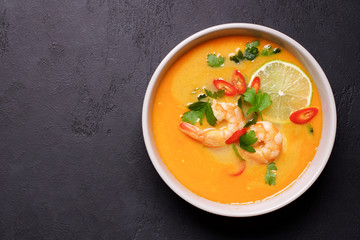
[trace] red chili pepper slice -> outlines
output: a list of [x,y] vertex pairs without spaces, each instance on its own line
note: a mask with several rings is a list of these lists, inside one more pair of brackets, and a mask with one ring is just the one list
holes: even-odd
[[230,175],[232,176],[237,176],[241,175],[244,171],[246,167],[246,165],[244,161],[241,165],[241,167],[239,171],[233,174]]
[[304,108],[306,109],[302,109],[295,112],[290,115],[290,120],[294,123],[299,124],[303,124],[309,122],[311,119],[315,117],[318,112],[318,109],[316,108]]
[[231,144],[239,141],[239,138],[246,133],[246,128],[241,128],[243,129],[238,130],[235,132],[234,132],[232,136],[225,141],[226,144]]
[[240,72],[241,71],[235,70],[232,76],[232,83],[235,87],[237,91],[238,94],[242,94],[245,93],[246,89],[246,84],[245,80],[243,76]]
[[228,96],[232,96],[236,95],[236,88],[231,84],[225,81],[220,79],[217,79],[213,81],[214,86],[219,90],[221,89],[225,91],[225,95]]
[[254,88],[256,93],[257,93],[258,89],[259,91],[260,85],[260,78],[259,77],[255,77],[255,78],[252,82],[251,87],[253,87]]

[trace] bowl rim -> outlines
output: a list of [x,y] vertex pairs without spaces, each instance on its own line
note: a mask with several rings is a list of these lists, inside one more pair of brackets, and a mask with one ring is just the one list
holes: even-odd
[[[153,165],[160,176],[167,185],[179,196],[189,203],[198,208],[214,214],[231,217],[247,217],[265,214],[281,208],[292,202],[300,196],[314,183],[321,173],[327,163],[333,148],[335,140],[337,121],[335,99],[330,84],[324,72],[318,63],[310,53],[296,41],[288,36],[274,29],[260,25],[248,23],[228,23],[210,27],[195,33],[185,39],[175,46],[162,60],[154,72],[151,78],[147,88],[143,103],[142,114],[142,127],[144,140],[147,151]],[[170,172],[164,164],[161,158],[156,156],[156,150],[152,148],[156,146],[152,137],[152,121],[148,119],[152,117],[151,108],[152,110],[151,99],[156,92],[154,92],[157,82],[163,80],[159,76],[170,60],[182,49],[195,40],[218,31],[230,30],[235,29],[249,30],[263,33],[273,35],[296,48],[303,54],[305,58],[313,64],[315,69],[321,78],[320,82],[326,87],[324,91],[329,101],[328,103],[331,115],[329,120],[330,128],[328,129],[330,137],[325,140],[325,156],[323,153],[321,163],[317,168],[315,173],[295,194],[284,200],[272,206],[249,212],[241,212],[237,211],[231,212],[219,210],[215,205],[230,205],[216,202],[206,199],[193,193],[180,183],[185,189],[180,189],[176,184],[177,179],[168,176],[168,172]],[[250,204],[252,205],[261,204],[261,202]],[[204,200],[210,204],[203,204]],[[323,123],[323,132],[324,130],[324,121]],[[321,140],[319,146],[323,143]]]

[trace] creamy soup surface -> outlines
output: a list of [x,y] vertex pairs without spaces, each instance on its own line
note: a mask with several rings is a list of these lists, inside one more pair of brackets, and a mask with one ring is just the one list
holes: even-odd
[[[318,114],[307,124],[295,124],[290,121],[280,124],[274,123],[281,133],[283,140],[281,153],[274,161],[277,167],[276,176],[276,185],[265,184],[265,177],[267,169],[267,164],[258,164],[250,161],[246,162],[246,168],[240,176],[233,176],[238,170],[240,161],[234,152],[231,144],[216,148],[209,148],[189,137],[179,130],[179,125],[182,121],[181,116],[188,111],[187,105],[197,101],[197,96],[202,93],[204,87],[212,91],[216,90],[212,80],[221,78],[229,83],[234,70],[238,70],[244,75],[247,84],[254,72],[267,62],[274,60],[282,60],[296,65],[310,77],[306,70],[296,58],[285,49],[265,39],[243,36],[230,36],[212,40],[201,44],[192,49],[175,62],[163,78],[157,91],[153,107],[153,129],[156,146],[163,161],[176,179],[192,192],[202,197],[216,202],[227,203],[249,204],[269,198],[279,193],[289,187],[298,179],[311,163],[314,157],[320,142],[322,126],[322,111],[320,99],[316,86],[312,82],[313,92],[310,107],[318,108]],[[252,61],[244,60],[238,64],[229,60],[229,53],[235,53],[235,49],[244,49],[246,44],[258,39],[260,43],[259,51],[267,44],[281,48],[281,52],[270,56],[258,56]],[[214,52],[226,58],[223,67],[211,68],[207,63],[206,58],[208,54]],[[232,97],[226,96],[216,101],[237,103],[239,95]],[[202,129],[210,128],[204,117],[203,125],[194,124]],[[309,132],[309,123],[313,127],[313,133]],[[223,123],[214,127],[219,128],[227,123]],[[264,117],[264,121],[268,120]]]

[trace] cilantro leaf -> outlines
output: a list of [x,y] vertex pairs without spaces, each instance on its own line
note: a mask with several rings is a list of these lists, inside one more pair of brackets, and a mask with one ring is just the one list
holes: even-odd
[[264,56],[268,56],[271,55],[271,51],[272,47],[269,43],[267,46],[266,44],[260,53],[260,55]]
[[274,48],[272,52],[272,54],[276,54],[281,52],[281,49],[279,48]]
[[211,126],[215,126],[217,120],[212,110],[211,105],[209,102],[203,102],[200,101],[193,103],[187,107],[192,111],[185,112],[182,117],[182,121],[184,122],[188,122],[192,124],[194,124],[199,120],[200,125],[202,125],[202,120],[205,114],[207,121]]
[[208,97],[217,98],[213,96],[216,94],[214,92],[214,94],[210,91],[205,88],[204,89],[205,93]]
[[262,93],[259,89],[258,91],[257,96],[257,106],[260,112],[262,111],[272,104],[272,101],[270,99],[270,95],[266,93]]
[[260,54],[260,55],[264,56],[268,56],[282,52],[281,51],[281,49],[280,48],[276,48],[272,49],[272,47],[269,43],[268,45],[265,45]]
[[240,137],[239,141],[240,145],[241,148],[251,153],[254,153],[255,151],[255,150],[251,145],[255,143],[257,140],[255,132],[252,130],[249,132],[248,132]]
[[198,102],[193,103],[187,107],[189,108],[189,109],[194,111],[198,111],[205,107],[207,103],[208,102],[202,102],[198,101]]
[[252,104],[253,105],[257,104],[256,103],[256,92],[254,88],[247,88],[246,92],[242,95],[244,95],[244,100]]
[[236,156],[240,159],[244,161],[246,161],[240,154],[238,150],[239,149],[237,149],[235,144],[232,144],[232,147],[234,151]]
[[261,43],[257,40],[254,41],[249,44],[249,43],[246,44],[246,48],[251,48],[258,47],[260,44]]
[[254,117],[247,122],[244,126],[244,128],[248,127],[255,124],[256,123],[258,118],[258,115],[255,111],[254,116]]
[[203,99],[207,97],[207,95],[205,94],[200,94],[197,98],[199,102],[202,98]]
[[267,164],[266,178],[265,176],[265,183],[271,185],[269,186],[274,185],[276,184],[276,172],[274,172],[278,169],[277,168],[274,162]]
[[254,148],[251,146],[247,146],[243,145],[242,147],[241,145],[241,148],[251,153],[252,153],[256,152]]
[[221,98],[225,96],[225,90],[221,89],[216,92],[218,98]]
[[257,48],[259,45],[260,44],[258,40],[252,42],[249,44],[248,42],[246,45],[244,55],[244,59],[251,60],[253,60],[258,56],[259,52],[258,48]]
[[213,94],[211,91],[210,91],[204,88],[204,90],[207,96],[215,99],[219,98],[224,97],[225,93],[226,92],[222,89],[219,90],[214,92]]
[[243,54],[241,50],[239,50],[238,53],[233,56],[230,56],[230,60],[236,62],[234,63],[239,63],[240,61],[244,59]]
[[219,67],[223,64],[224,64],[225,59],[224,58],[220,56],[218,57],[214,54],[208,54],[207,57],[207,62],[210,67]]
[[238,100],[238,106],[241,110],[243,115],[244,115],[242,104],[243,103],[242,96],[240,96]]
[[198,111],[189,111],[184,113],[182,117],[182,121],[184,122],[188,122],[189,123],[194,124],[196,123],[198,119],[200,119],[200,123],[202,126],[202,120],[205,112],[205,108]]
[[238,107],[242,110],[243,110],[242,105],[242,101],[243,103],[241,95],[240,98],[238,100]]
[[260,42],[257,40],[254,41],[250,43],[247,43],[245,49],[244,53],[240,50],[234,55],[230,57],[230,60],[236,62],[234,63],[238,63],[243,60],[254,60],[259,54],[258,46],[260,45]]
[[207,119],[207,121],[211,126],[215,126],[216,124],[217,119],[216,118],[211,107],[211,105],[209,102],[206,106],[205,111],[205,115]]
[[262,93],[259,89],[257,93],[256,92],[254,88],[248,88],[244,94],[244,100],[253,105],[253,106],[249,108],[247,114],[250,114],[251,112],[255,112],[259,111],[260,113],[261,119],[262,117],[261,111],[262,111],[272,104],[272,102],[270,99],[270,95],[266,93]]

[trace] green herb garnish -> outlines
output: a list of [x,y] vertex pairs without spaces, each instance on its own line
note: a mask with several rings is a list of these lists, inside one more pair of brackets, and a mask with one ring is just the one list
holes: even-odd
[[240,159],[244,161],[246,161],[240,154],[235,144],[232,144],[232,147],[234,151],[236,156]]
[[243,101],[241,95],[240,98],[238,100],[238,107],[242,110],[243,110],[242,103]]
[[189,111],[184,113],[182,117],[182,121],[184,122],[188,122],[192,124],[195,124],[199,118],[200,120],[200,125],[202,125],[202,120],[205,113],[205,108],[202,109],[198,111]]
[[253,118],[248,121],[244,126],[244,128],[248,127],[255,124],[257,122],[258,116],[257,112],[255,112]]
[[211,126],[215,126],[216,124],[217,119],[216,118],[214,114],[210,103],[209,102],[206,106],[205,111],[205,115],[207,119],[207,121]]
[[251,145],[255,143],[257,140],[255,133],[252,129],[250,132],[248,132],[240,137],[239,141],[240,145],[241,148],[251,153],[254,153],[255,151],[255,149]]
[[248,88],[244,94],[244,100],[253,105],[253,106],[249,108],[247,114],[251,114],[250,113],[259,111],[261,118],[263,120],[261,112],[262,111],[272,104],[272,102],[270,99],[270,95],[266,93],[262,93],[259,89],[257,93],[256,92],[254,88]]
[[225,59],[224,58],[220,56],[218,57],[214,54],[208,54],[207,57],[207,62],[210,67],[219,67],[223,64],[224,64]]
[[312,136],[314,133],[314,132],[313,128],[311,124],[307,124],[308,131]]
[[226,92],[222,89],[219,90],[214,92],[213,94],[211,91],[210,91],[204,88],[204,90],[207,96],[215,99],[219,98],[224,97],[225,93]]
[[243,101],[242,96],[240,96],[238,100],[238,106],[241,110],[241,111],[244,116],[243,105],[242,107]]
[[259,52],[258,47],[260,43],[257,40],[252,42],[250,44],[248,43],[247,42],[244,54],[244,58],[248,60],[253,60],[258,56]]
[[276,48],[272,49],[272,47],[269,43],[267,46],[266,44],[260,53],[260,55],[264,56],[268,56],[282,52],[281,51],[281,49],[280,48]]
[[188,122],[192,124],[195,124],[199,118],[199,122],[201,126],[202,125],[202,121],[204,114],[205,114],[207,121],[211,126],[215,126],[216,124],[217,119],[214,115],[213,111],[209,102],[204,102],[198,101],[188,106],[188,108],[192,111],[185,112],[182,117],[182,121],[184,122]]
[[271,185],[269,186],[274,185],[276,184],[276,172],[274,172],[278,169],[277,168],[274,162],[267,164],[266,178],[265,176],[265,183]]
[[241,50],[239,50],[238,53],[237,52],[234,56],[230,56],[230,60],[236,62],[234,63],[238,63],[242,60],[244,60],[244,58],[243,54]]
[[257,48],[259,45],[260,44],[258,40],[256,40],[250,43],[247,43],[245,49],[244,53],[240,50],[233,56],[230,57],[230,60],[235,62],[238,63],[243,60],[248,60],[252,61],[253,60],[258,56],[259,52],[258,48]]
[[203,99],[207,97],[207,95],[205,94],[200,94],[197,98],[199,102],[202,98]]

